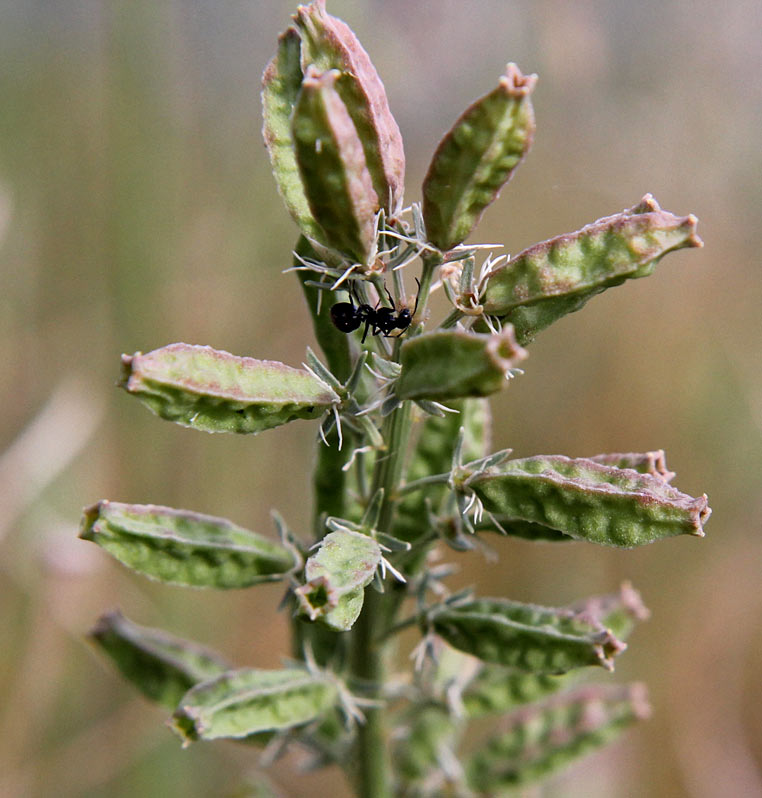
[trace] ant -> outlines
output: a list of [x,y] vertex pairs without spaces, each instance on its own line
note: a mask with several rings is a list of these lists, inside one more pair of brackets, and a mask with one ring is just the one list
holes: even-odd
[[[396,309],[392,296],[385,285],[385,290],[392,307],[375,307],[359,302],[356,306],[352,300],[353,289],[348,290],[350,301],[337,303],[332,306],[330,310],[331,319],[335,327],[346,334],[357,330],[361,324],[365,324],[362,340],[363,344],[370,328],[374,336],[382,332],[385,337],[399,337],[410,325],[418,307],[418,298],[420,291],[420,281],[416,278],[418,292],[412,313],[408,308]],[[396,336],[390,334],[398,328],[401,332]]]

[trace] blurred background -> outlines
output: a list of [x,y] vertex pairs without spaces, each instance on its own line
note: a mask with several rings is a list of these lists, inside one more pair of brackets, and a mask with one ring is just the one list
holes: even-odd
[[[214,645],[237,663],[276,668],[288,650],[278,585],[231,593],[195,592],[148,583],[76,537],[80,508],[101,498],[176,506],[224,516],[258,531],[271,533],[270,508],[277,506],[296,530],[307,530],[315,425],[300,421],[254,438],[203,435],[159,420],[118,390],[119,355],[183,340],[298,366],[313,336],[295,279],[284,274],[297,233],[277,194],[261,138],[260,75],[294,9],[290,2],[171,0],[5,0],[0,5],[0,693],[0,796],[214,796],[230,793],[257,765],[251,749],[225,742],[183,750],[163,723],[167,714],[139,697],[83,639],[100,613],[118,606],[132,620]],[[538,130],[533,151],[471,240],[505,242],[509,253],[633,205],[648,191],[670,212],[698,215],[705,248],[670,254],[651,277],[610,291],[542,333],[531,348],[525,374],[494,400],[495,447],[513,446],[517,456],[665,449],[679,489],[694,495],[707,492],[714,512],[704,540],[682,537],[630,552],[576,544],[555,547],[496,540],[499,563],[486,563],[481,554],[464,555],[458,584],[475,583],[481,593],[552,604],[611,591],[630,578],[653,614],[636,632],[612,679],[648,683],[654,718],[534,792],[542,796],[762,796],[762,500],[762,373],[760,369],[762,208],[762,5],[754,0],[553,3],[546,0],[329,0],[327,9],[353,26],[379,70],[403,134],[408,162],[407,202],[420,199],[420,184],[436,142],[468,103],[492,88],[509,59],[541,77],[534,97]],[[289,757],[272,768],[272,778],[288,796],[348,796],[338,772],[301,776]]]

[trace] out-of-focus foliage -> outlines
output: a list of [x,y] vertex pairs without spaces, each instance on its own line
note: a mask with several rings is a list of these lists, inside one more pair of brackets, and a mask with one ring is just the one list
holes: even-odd
[[[116,355],[182,340],[298,364],[311,334],[297,283],[280,277],[297,234],[274,189],[260,135],[259,77],[293,3],[225,4],[84,0],[56,5],[10,0],[0,9],[0,536],[0,795],[43,796],[54,783],[60,796],[207,796],[226,772],[232,790],[251,769],[252,751],[222,743],[183,754],[158,714],[91,656],[82,639],[93,618],[116,597],[127,615],[220,648],[235,662],[278,669],[283,627],[257,610],[257,636],[239,635],[252,621],[252,596],[179,593],[129,579],[75,537],[82,496],[102,495],[229,515],[252,529],[266,529],[270,505],[287,508],[290,526],[305,525],[309,506],[284,496],[284,477],[307,480],[313,431],[293,424],[256,439],[200,436],[173,425],[162,425],[114,389]],[[384,78],[411,164],[422,164],[456,114],[511,60],[543,76],[534,102],[540,133],[510,192],[485,214],[478,237],[510,242],[511,252],[602,215],[648,189],[670,208],[691,208],[700,218],[705,250],[677,256],[651,279],[620,288],[554,326],[533,343],[532,380],[515,380],[495,404],[494,442],[524,457],[534,451],[592,452],[666,448],[686,490],[712,495],[713,531],[700,545],[685,547],[677,541],[626,553],[579,546],[541,547],[499,539],[500,565],[492,568],[476,553],[464,578],[488,596],[508,585],[518,600],[564,603],[581,594],[614,590],[625,575],[636,582],[659,624],[643,625],[621,675],[648,681],[655,715],[627,744],[586,761],[556,782],[556,795],[703,795],[707,785],[721,784],[736,796],[755,795],[762,789],[762,737],[758,677],[762,664],[760,565],[762,378],[759,367],[762,289],[758,276],[762,92],[759,5],[747,0],[625,4],[501,2],[450,4],[391,2],[329,2],[329,11],[349,21]],[[346,795],[332,772],[311,777],[316,794]],[[297,794],[289,758],[273,771],[285,794]]]

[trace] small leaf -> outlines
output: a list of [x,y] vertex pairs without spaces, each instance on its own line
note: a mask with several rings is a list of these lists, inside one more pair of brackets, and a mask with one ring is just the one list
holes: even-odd
[[89,635],[113,661],[124,677],[135,685],[149,699],[169,709],[174,709],[184,694],[193,686],[227,671],[231,667],[219,655],[193,642],[174,637],[160,630],[139,626],[117,611],[103,614]]
[[501,599],[488,599],[484,598],[434,608],[429,615],[430,627],[452,646],[487,662],[511,667],[524,672],[557,674],[588,665],[598,665],[613,670],[613,657],[624,649],[625,645],[594,619],[584,617],[569,609],[550,608]]
[[308,419],[319,417],[325,410],[339,401],[339,397],[325,384],[305,370],[292,368],[279,362],[237,356],[208,347],[176,343],[145,354],[138,352],[131,356],[123,355],[120,386],[137,397],[159,416],[184,426],[209,432],[257,433],[299,418]]
[[311,722],[338,703],[338,687],[334,681],[323,674],[313,673],[301,668],[270,670],[248,668],[229,672],[195,686],[185,694],[173,716],[173,728],[184,740],[185,745],[198,739],[239,738],[266,731],[281,731]]
[[686,247],[699,247],[704,245],[695,232],[697,221],[695,216],[678,217],[661,209],[651,195],[646,195],[639,204],[618,214],[601,219],[573,233],[562,235],[530,247],[488,273],[482,301],[484,312],[513,324],[518,342],[525,346],[537,333],[568,313],[578,310],[593,296],[626,280],[649,275],[665,254]]
[[444,252],[463,242],[477,224],[486,207],[495,200],[503,186],[509,179],[531,145],[535,126],[530,96],[537,79],[536,75],[524,76],[515,64],[510,63],[496,88],[467,109],[440,143],[434,155],[423,185],[423,212],[428,240]]
[[587,686],[551,698],[544,703],[524,708],[508,718],[508,730],[490,740],[482,751],[477,752],[466,765],[468,784],[481,795],[501,795],[512,787],[544,778],[573,760],[613,740],[625,727],[650,715],[645,688],[640,683],[627,686]]
[[374,539],[366,535],[351,531],[335,531],[326,535],[320,542],[317,552],[309,557],[305,565],[305,583],[295,590],[301,610],[313,620],[319,620],[336,631],[345,631],[351,628],[359,615],[364,601],[364,589],[373,579],[382,558],[381,549]]
[[405,158],[400,130],[390,110],[384,86],[368,55],[351,29],[341,20],[327,13],[324,0],[320,0],[299,8],[294,18],[302,40],[302,59],[305,73],[308,65],[314,65],[321,73],[335,68],[342,73],[337,85],[337,89],[351,117],[361,142],[375,193],[392,216],[401,209],[404,186]]
[[221,518],[159,506],[127,504],[102,500],[84,510],[79,537],[95,542],[128,567],[150,578],[166,583],[192,587],[241,588],[280,578],[295,565],[293,554],[282,545]]
[[375,244],[375,214],[380,208],[379,199],[373,187],[361,142],[353,122],[336,86],[340,74],[336,69],[321,73],[311,66],[306,71],[292,120],[292,132],[297,162],[311,213],[325,234],[320,238],[331,247],[362,264],[368,263]]
[[510,326],[506,326],[500,335],[487,335],[455,330],[445,330],[423,334],[406,340],[401,349],[401,374],[395,385],[396,395],[403,399],[421,399],[445,401],[457,398],[485,396],[500,390],[504,385],[510,370],[526,356],[526,351],[517,345]]
[[679,492],[660,477],[606,465],[583,458],[573,459],[556,455],[511,460],[497,468],[478,473],[465,480],[465,485],[477,495],[486,511],[505,518],[528,522],[557,530],[576,539],[624,548],[647,544],[659,539],[680,534],[703,536],[703,524],[711,513],[705,496],[694,498]]

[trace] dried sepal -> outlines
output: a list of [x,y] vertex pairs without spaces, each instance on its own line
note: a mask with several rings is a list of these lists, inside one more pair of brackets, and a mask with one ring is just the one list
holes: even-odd
[[428,240],[442,251],[447,251],[463,241],[475,227],[486,207],[494,201],[530,147],[535,129],[534,116],[530,96],[537,79],[536,75],[523,75],[516,65],[511,63],[495,89],[471,105],[456,122],[440,143],[434,155],[423,184],[423,212]]
[[207,587],[221,589],[244,588],[258,583],[280,579],[296,565],[295,555],[285,546],[234,524],[228,520],[198,513],[154,505],[127,504],[103,500],[83,510],[80,537],[96,543],[124,565],[148,577],[165,583],[193,587]]
[[665,254],[686,247],[699,247],[703,245],[696,233],[697,218],[692,215],[680,217],[661,209],[651,195],[646,195],[635,207],[599,220],[573,233],[559,236],[531,246],[487,274],[481,301],[485,313],[513,324],[519,343],[525,344],[533,339],[537,333],[568,313],[578,310],[593,296],[628,279],[647,277]]
[[305,370],[292,368],[279,362],[237,356],[210,347],[177,343],[143,354],[123,355],[120,386],[137,397],[159,416],[184,426],[208,432],[256,433],[298,419],[318,418],[325,410],[338,402],[339,398],[326,384]]

